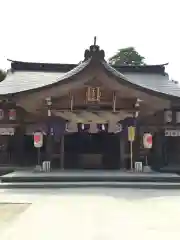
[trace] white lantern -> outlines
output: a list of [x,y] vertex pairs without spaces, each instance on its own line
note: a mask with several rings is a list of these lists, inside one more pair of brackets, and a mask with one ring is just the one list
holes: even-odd
[[102,124],[102,131],[105,131],[105,126],[106,125]]
[[164,119],[165,123],[169,123],[172,122],[172,111],[168,110],[167,109],[164,113]]
[[143,136],[143,142],[144,148],[149,148],[147,149],[152,148],[153,140],[152,139],[152,135],[149,133],[145,133]]
[[34,135],[34,147],[39,148],[41,148],[43,145],[43,134],[40,132],[35,132]]
[[180,123],[180,112],[176,112],[176,123]]

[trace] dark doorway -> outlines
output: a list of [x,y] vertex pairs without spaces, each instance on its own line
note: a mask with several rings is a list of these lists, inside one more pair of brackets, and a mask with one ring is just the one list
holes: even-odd
[[180,137],[175,137],[167,136],[169,137],[165,137],[165,141],[164,145],[165,151],[165,160],[166,164],[171,165],[169,164],[180,165]]
[[78,169],[76,168],[85,169],[115,169],[119,168],[120,156],[120,148],[119,139],[118,135],[109,133],[101,132],[93,134],[87,133],[88,132],[78,133],[70,134],[65,136],[65,168]]

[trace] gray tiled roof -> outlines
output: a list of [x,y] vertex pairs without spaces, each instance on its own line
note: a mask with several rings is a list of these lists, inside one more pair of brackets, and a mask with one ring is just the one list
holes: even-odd
[[35,72],[29,71],[31,72],[23,71],[17,71],[13,73],[9,72],[7,76],[3,82],[0,82],[0,95],[11,94],[13,93],[25,91],[38,88],[41,87],[57,82],[57,77],[63,76],[65,74],[63,73],[51,73]]
[[151,74],[143,73],[124,73],[123,75],[115,69],[105,62],[102,62],[102,63],[108,72],[110,72],[117,77],[118,77],[126,82],[128,82],[138,87],[140,86],[141,87],[145,89],[154,91],[158,93],[163,93],[167,95],[178,97],[180,97],[180,84],[169,80],[169,78],[168,74],[163,75],[161,74],[157,74],[149,73]]
[[5,81],[0,82],[0,95],[12,94],[14,93],[21,92],[46,86],[57,82],[62,80],[67,79],[80,72],[89,64],[90,60],[89,60],[80,64],[69,72],[62,73],[56,72],[52,72],[32,71],[21,71],[9,72],[4,80]]
[[[70,71],[66,72],[54,72],[32,71],[16,71],[12,73],[10,71],[4,81],[0,82],[0,95],[12,94],[14,93],[26,91],[28,90],[40,88],[67,79],[80,72],[90,63],[91,59],[83,62],[74,68]],[[177,97],[180,97],[180,84],[175,84],[174,82],[170,81],[168,75],[164,75],[156,73],[134,73],[136,72],[122,74],[108,64],[103,60],[102,63],[107,71],[127,83],[133,84],[135,86],[161,93]]]

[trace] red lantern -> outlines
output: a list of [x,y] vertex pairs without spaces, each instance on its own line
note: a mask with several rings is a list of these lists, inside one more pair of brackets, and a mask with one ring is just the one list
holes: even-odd
[[9,112],[9,120],[16,120],[16,110],[14,109],[10,109]]
[[40,132],[35,132],[34,135],[34,147],[39,148],[41,148],[43,145],[43,134]]
[[152,148],[153,141],[152,136],[150,133],[145,133],[143,137],[143,142],[144,148]]

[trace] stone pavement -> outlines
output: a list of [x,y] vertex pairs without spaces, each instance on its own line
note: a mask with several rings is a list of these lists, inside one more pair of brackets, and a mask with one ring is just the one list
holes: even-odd
[[164,240],[172,238],[179,239],[180,235],[180,195],[179,191],[145,190],[99,189],[79,189],[74,190],[66,189],[67,190],[53,191],[20,191],[0,192],[0,201],[8,202],[8,200],[19,202],[18,201],[32,202],[31,206],[17,217],[9,227],[7,231],[0,233],[0,240],[31,240],[41,240],[59,239],[63,240],[67,239],[80,240],[116,240],[123,239],[130,240],[153,239]]

